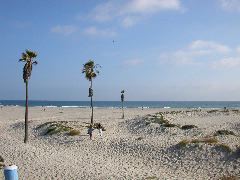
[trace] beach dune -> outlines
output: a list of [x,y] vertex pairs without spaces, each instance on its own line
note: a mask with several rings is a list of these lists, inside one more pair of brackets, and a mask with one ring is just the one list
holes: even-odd
[[[24,107],[16,107],[4,106],[0,111],[0,156],[3,157],[5,165],[15,164],[19,167],[19,179],[219,179],[227,177],[240,178],[240,120],[240,110],[231,110],[225,111],[220,109],[215,111],[208,109],[203,110],[183,109],[140,109],[134,108],[125,110],[125,119],[121,119],[122,113],[120,109],[115,109],[99,108],[94,110],[95,116],[94,122],[103,124],[104,129],[102,138],[96,128],[93,132],[93,140],[90,140],[87,131],[87,127],[90,121],[90,109],[86,108],[66,108],[50,107],[46,108],[38,107],[32,107],[29,109],[30,133],[28,145],[23,143],[24,133]],[[60,124],[66,131],[50,134],[49,128],[55,127]],[[74,129],[81,134],[74,136],[70,136],[68,132]],[[3,171],[0,171],[0,176],[3,180]],[[70,130],[65,128],[70,126]]]

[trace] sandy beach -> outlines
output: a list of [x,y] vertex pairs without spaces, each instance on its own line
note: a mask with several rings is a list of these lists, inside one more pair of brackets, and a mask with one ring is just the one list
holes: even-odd
[[[125,109],[125,119],[121,119],[121,109],[94,109],[94,122],[103,124],[104,130],[102,138],[96,128],[93,132],[93,140],[90,140],[87,131],[87,127],[90,120],[90,109],[86,108],[49,108],[33,107],[29,108],[30,134],[28,145],[23,143],[24,133],[24,107],[3,107],[0,111],[0,156],[3,158],[6,165],[14,164],[19,167],[19,178],[24,180],[51,179],[171,179],[218,179],[231,178],[240,179],[240,110],[226,110],[220,109],[216,110],[204,109],[206,110],[178,109]],[[51,122],[57,124],[61,124],[79,131],[81,135],[69,136],[68,131],[61,132],[51,135],[46,133],[51,124],[46,122]],[[0,172],[0,179],[3,179],[3,169]],[[185,125],[194,125],[193,128]]]

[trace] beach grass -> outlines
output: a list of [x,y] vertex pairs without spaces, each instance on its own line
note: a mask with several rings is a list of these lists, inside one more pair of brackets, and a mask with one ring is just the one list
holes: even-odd
[[159,179],[155,176],[150,176],[145,178],[147,179],[145,180],[154,180]]
[[177,145],[182,148],[182,147],[186,147],[189,143],[189,141],[185,139],[185,140],[180,141]]
[[232,153],[232,149],[226,144],[217,144],[216,147],[221,149],[225,151],[230,153],[231,151]]
[[214,138],[199,138],[201,139],[197,139],[187,140],[185,139],[181,141],[177,144],[179,147],[185,147],[189,144],[202,144],[200,143],[205,144],[217,144],[218,142],[218,140]]
[[66,126],[60,123],[53,123],[55,124],[51,124],[46,130],[45,135],[52,135],[65,132],[72,130],[72,127]]
[[219,178],[221,180],[238,180],[238,177],[233,175],[225,175]]
[[234,135],[235,137],[235,133],[233,131],[225,130],[219,130],[215,132],[214,136],[223,135]]
[[73,129],[69,131],[71,132],[67,133],[71,136],[75,136],[80,135],[80,131],[75,129]]
[[135,139],[139,141],[142,140],[143,138],[144,137],[139,137]]
[[194,125],[185,125],[181,127],[182,130],[186,130],[196,128],[198,127]]
[[4,160],[2,156],[0,154],[0,169],[4,167]]

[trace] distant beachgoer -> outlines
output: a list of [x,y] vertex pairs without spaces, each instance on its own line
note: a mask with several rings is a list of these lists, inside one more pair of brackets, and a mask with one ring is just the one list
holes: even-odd
[[90,125],[88,129],[88,133],[90,137],[90,140],[92,140],[92,134],[94,129],[92,125]]
[[103,133],[102,135],[102,127],[100,123],[99,122],[97,129],[98,127],[99,133],[99,134],[102,138]]

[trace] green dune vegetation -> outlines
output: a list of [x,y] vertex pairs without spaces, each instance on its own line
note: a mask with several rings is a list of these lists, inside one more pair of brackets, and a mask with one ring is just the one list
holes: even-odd
[[[53,121],[51,122],[47,122],[37,126],[36,129],[37,130],[41,131],[41,135],[50,135],[48,136],[54,135],[61,134],[69,136],[75,136],[80,135],[82,131],[86,132],[86,128],[89,128],[90,124],[91,123],[84,123],[84,124],[77,121]],[[106,131],[106,128],[100,123],[94,123],[92,127],[96,129],[100,126],[99,125],[101,126],[103,131]]]
[[3,168],[4,164],[4,160],[2,156],[0,154],[0,169]]
[[227,130],[219,130],[215,132],[214,136],[225,135],[234,135],[235,137],[235,133],[233,131]]
[[148,114],[148,115],[144,117],[146,124],[147,125],[152,124],[150,123],[155,123],[159,124],[163,127],[167,127],[169,128],[173,127],[180,128],[183,130],[191,129],[193,128],[197,128],[197,126],[193,125],[185,125],[181,126],[178,124],[170,123],[169,120],[168,120],[164,117],[163,113],[159,112],[160,113],[157,113],[153,115]]
[[36,129],[42,129],[43,135],[52,135],[56,134],[65,133],[65,134],[73,136],[74,135],[79,135],[80,133],[80,131],[68,125],[69,122],[65,121],[61,121],[57,122],[53,121],[55,122],[47,122],[38,126]]

